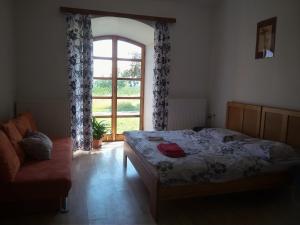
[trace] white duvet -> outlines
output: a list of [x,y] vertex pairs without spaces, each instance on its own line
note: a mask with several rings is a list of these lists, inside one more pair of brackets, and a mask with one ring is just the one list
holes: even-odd
[[[161,183],[165,185],[173,185],[206,182],[223,182],[251,176],[261,173],[270,171],[287,169],[292,166],[300,162],[298,155],[294,149],[284,144],[265,140],[250,138],[246,136],[225,142],[218,138],[214,138],[211,132],[219,132],[215,130],[209,129],[199,132],[195,132],[191,130],[167,131],[156,131],[152,132],[138,131],[125,132],[124,134],[129,145],[142,154],[146,160],[157,168]],[[161,143],[177,143],[185,152],[187,156],[180,158],[170,158],[160,153],[156,146]]]

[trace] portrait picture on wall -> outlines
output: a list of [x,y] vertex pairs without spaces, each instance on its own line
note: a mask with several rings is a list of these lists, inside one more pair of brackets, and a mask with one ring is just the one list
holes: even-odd
[[271,58],[274,56],[275,50],[275,43],[276,27],[277,17],[274,17],[269,19],[262,21],[257,24],[256,48],[255,57],[256,59],[265,58]]

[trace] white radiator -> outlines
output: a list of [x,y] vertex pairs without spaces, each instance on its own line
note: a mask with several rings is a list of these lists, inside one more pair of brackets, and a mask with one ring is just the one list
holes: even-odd
[[204,99],[169,99],[169,105],[168,112],[169,110],[168,121],[168,130],[189,129],[190,129],[196,126],[205,126],[206,121],[207,109],[207,101]]

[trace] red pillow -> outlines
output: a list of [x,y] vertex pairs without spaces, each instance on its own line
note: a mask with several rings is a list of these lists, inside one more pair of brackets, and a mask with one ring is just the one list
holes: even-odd
[[25,154],[21,147],[20,147],[18,143],[23,139],[22,136],[16,127],[14,122],[11,120],[6,123],[2,125],[2,128],[6,134],[14,148],[15,151],[20,160],[21,164],[23,163],[25,158]]
[[28,131],[32,131],[32,128],[29,121],[27,117],[23,115],[21,115],[19,116],[13,120],[15,124],[15,125],[20,133],[22,137],[24,137]]
[[13,147],[8,138],[3,131],[0,130],[0,183],[8,183],[13,181],[20,167],[20,162],[16,153],[13,148]]
[[24,112],[26,113],[22,113],[21,116],[25,116],[29,122],[31,127],[32,131],[36,132],[38,130],[37,127],[35,120],[33,118],[32,114],[29,112]]

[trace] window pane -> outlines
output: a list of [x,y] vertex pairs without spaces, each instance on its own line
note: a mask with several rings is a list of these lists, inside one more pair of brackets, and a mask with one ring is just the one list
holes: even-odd
[[94,77],[111,77],[112,75],[112,61],[110,60],[106,60],[94,59]]
[[122,58],[137,59],[141,59],[141,55],[142,51],[141,47],[138,46],[124,41],[118,41],[118,58]]
[[133,80],[132,81],[124,80],[118,80],[117,83],[117,96],[120,97],[139,97],[140,95],[140,89],[141,81],[137,81]]
[[98,80],[94,79],[93,82],[93,86],[92,95],[95,96],[112,96],[112,81],[110,80]]
[[112,100],[110,99],[93,99],[93,100],[92,108],[93,116],[109,116],[111,115],[112,107]]
[[103,122],[107,125],[108,129],[108,130],[107,134],[111,134],[112,130],[111,129],[112,125],[111,127],[112,121],[111,123],[111,118],[96,118],[97,121],[105,121]]
[[117,101],[117,115],[139,115],[140,113],[140,100],[138,99],[120,99],[118,100]]
[[103,57],[112,57],[112,40],[101,40],[97,41],[94,41],[93,44],[93,54],[94,56]]
[[117,69],[118,73],[118,77],[125,78],[140,78],[141,76],[141,62],[127,61],[118,61]]
[[117,134],[121,134],[125,131],[135,130],[139,130],[140,123],[140,119],[139,117],[136,117],[132,118],[117,118]]

